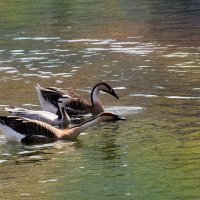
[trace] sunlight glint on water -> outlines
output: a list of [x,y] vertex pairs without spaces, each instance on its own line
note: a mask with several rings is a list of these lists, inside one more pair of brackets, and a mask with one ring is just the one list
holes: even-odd
[[[128,120],[121,122],[101,123],[88,129],[75,142],[63,141],[45,145],[25,146],[19,144],[7,143],[4,133],[0,133],[0,199],[34,199],[38,200],[55,199],[102,199],[149,199],[200,199],[199,184],[200,175],[199,170],[200,149],[199,140],[199,114],[200,96],[199,81],[200,51],[199,44],[200,38],[199,13],[200,5],[199,1],[178,1],[148,0],[134,1],[129,0],[121,1],[62,1],[51,2],[46,0],[29,2],[14,0],[2,2],[0,8],[0,86],[1,90],[0,101],[0,115],[7,115],[3,108],[10,105],[40,110],[39,102],[34,87],[38,83],[45,87],[54,86],[75,91],[90,101],[90,91],[97,82],[106,81],[112,86],[120,97],[119,101],[107,94],[101,93],[100,97],[106,111],[114,112],[123,116]],[[76,117],[74,121],[80,121],[85,119]]]

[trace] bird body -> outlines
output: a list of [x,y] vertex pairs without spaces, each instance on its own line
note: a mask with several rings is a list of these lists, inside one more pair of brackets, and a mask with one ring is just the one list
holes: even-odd
[[95,117],[79,125],[77,125],[73,127],[65,129],[59,129],[48,124],[37,120],[32,120],[16,116],[0,116],[0,128],[5,134],[8,141],[12,141],[21,142],[25,144],[38,144],[52,142],[59,140],[72,140],[77,138],[79,134],[91,126],[92,126],[102,121],[117,120],[121,120],[125,119],[115,114],[109,113],[101,113]]
[[85,99],[78,95],[69,91],[65,91],[57,88],[52,87],[46,88],[41,87],[38,83],[36,86],[36,89],[41,106],[43,110],[48,111],[53,113],[57,113],[58,108],[57,103],[57,101],[60,96],[65,94],[75,98],[76,99],[70,102],[70,103],[66,105],[68,114],[80,114],[93,113],[98,114],[103,112],[104,110],[101,102],[99,96],[99,91],[103,91],[110,94],[116,98],[119,99],[119,98],[111,86],[104,82],[100,82],[94,86],[91,92],[91,103],[90,103]]
[[14,116],[18,116],[26,118],[40,121],[50,124],[54,126],[58,125],[57,121],[58,119],[58,115],[54,114],[50,112],[45,111],[33,110],[26,109],[17,107],[8,107],[4,109],[9,112]]
[[66,95],[62,95],[58,100],[57,105],[58,103],[59,111],[57,116],[56,114],[46,111],[44,111],[30,110],[22,108],[14,107],[5,108],[5,110],[11,113],[12,115],[30,119],[44,122],[53,126],[56,126],[65,127],[71,123],[71,120],[69,116],[66,112],[65,105],[71,101],[75,99],[70,96]]

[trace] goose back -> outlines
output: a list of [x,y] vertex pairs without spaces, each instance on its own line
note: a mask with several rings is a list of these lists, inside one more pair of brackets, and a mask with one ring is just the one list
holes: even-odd
[[57,134],[59,134],[59,129],[58,129],[43,122],[42,122],[35,120],[30,120],[28,119],[15,116],[0,116],[0,123],[5,126],[9,127],[15,131],[16,132],[22,135],[23,137],[28,136],[37,135],[44,136],[50,138],[56,139],[57,138]]

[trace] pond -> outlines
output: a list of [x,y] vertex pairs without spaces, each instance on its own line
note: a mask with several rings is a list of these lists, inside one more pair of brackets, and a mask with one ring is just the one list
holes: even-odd
[[92,87],[102,80],[112,85],[121,100],[117,100],[105,93],[99,94],[106,111],[114,112],[126,117],[127,121],[100,123],[90,128],[78,137],[77,141],[61,141],[46,145],[39,145],[27,146],[16,143],[8,143],[3,133],[0,133],[0,199],[27,199],[49,200],[58,199],[82,200],[105,199],[111,200],[134,199],[140,200],[171,199],[200,199],[199,187],[200,173],[199,165],[200,159],[200,122],[199,118],[200,100],[200,11],[200,3],[196,0],[187,1],[141,0],[91,1],[76,0],[40,1],[10,0],[0,2],[0,115],[8,115],[3,109],[9,105],[41,110],[34,86],[38,83],[45,87],[53,86],[73,91],[89,99]]

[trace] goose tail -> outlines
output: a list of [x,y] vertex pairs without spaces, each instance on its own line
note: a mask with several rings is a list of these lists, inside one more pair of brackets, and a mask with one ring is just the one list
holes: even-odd
[[16,113],[21,112],[27,111],[27,109],[15,107],[13,106],[8,106],[10,107],[5,107],[5,111],[6,111],[10,113],[15,113],[18,112]]

